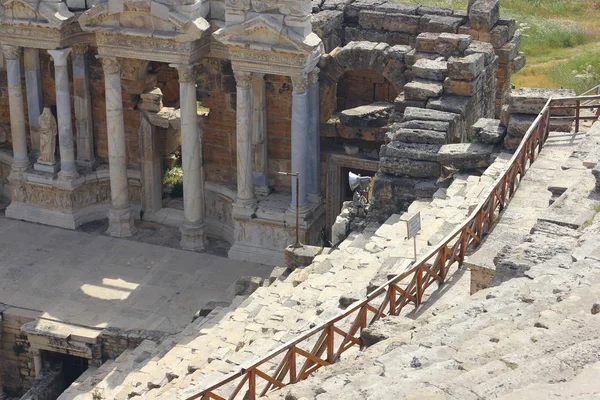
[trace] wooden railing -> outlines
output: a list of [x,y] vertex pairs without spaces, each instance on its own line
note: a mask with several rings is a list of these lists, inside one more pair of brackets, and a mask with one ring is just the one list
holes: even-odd
[[[217,400],[234,399],[253,400],[272,391],[304,379],[321,367],[336,363],[342,354],[353,346],[364,347],[360,334],[362,330],[387,315],[398,315],[409,304],[419,306],[428,287],[434,283],[442,284],[446,281],[451,265],[455,263],[461,266],[468,249],[479,243],[490,230],[497,216],[514,194],[523,176],[540,151],[548,136],[552,109],[578,109],[580,102],[592,97],[600,98],[600,96],[588,96],[584,98],[570,98],[549,100],[528,131],[510,161],[507,168],[495,182],[483,200],[462,225],[458,227],[438,245],[415,263],[414,267],[390,280],[365,298],[336,317],[327,321],[274,350],[252,364],[187,399]],[[552,107],[553,101],[561,105]],[[577,122],[581,118],[577,112]]]

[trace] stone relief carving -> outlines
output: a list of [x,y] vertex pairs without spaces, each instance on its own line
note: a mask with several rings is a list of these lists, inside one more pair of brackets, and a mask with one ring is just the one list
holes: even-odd
[[[12,189],[13,201],[58,211],[65,213],[72,213],[86,206],[106,202],[110,202],[111,198],[110,193],[110,184],[109,180],[101,180],[103,181],[89,182],[77,188],[72,191],[59,189],[55,187],[17,181],[12,181]],[[141,197],[141,186],[137,185],[129,185],[129,197],[131,202],[139,204]]]
[[21,52],[21,47],[10,45],[2,45],[1,47],[3,52],[6,59],[11,60],[16,60],[20,58]]
[[56,162],[55,152],[56,148],[56,140],[58,131],[56,120],[48,107],[46,107],[39,118],[40,155],[37,161],[39,164],[50,165],[54,165]]

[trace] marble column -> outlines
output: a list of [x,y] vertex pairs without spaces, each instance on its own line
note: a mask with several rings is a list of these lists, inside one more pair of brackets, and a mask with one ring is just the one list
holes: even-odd
[[30,129],[30,136],[32,152],[38,153],[40,149],[39,126],[39,118],[43,110],[44,105],[39,53],[39,49],[29,48],[25,48],[24,53],[24,64],[26,87],[29,123]]
[[25,171],[30,167],[30,163],[28,155],[23,96],[21,81],[20,61],[21,49],[20,47],[9,45],[2,45],[2,50],[6,59],[6,63],[8,83],[9,104],[11,131],[11,137],[13,149],[13,155],[12,170],[16,172],[21,172]]
[[292,177],[292,193],[291,210],[295,211],[296,205],[296,179],[299,179],[298,198],[298,205],[300,209],[306,210],[307,202],[307,185],[309,153],[309,97],[307,91],[307,75],[304,74],[292,76],[293,86],[292,115],[291,138],[292,160],[291,159],[292,172],[297,173],[298,177]]
[[74,142],[72,125],[71,98],[69,88],[69,78],[67,66],[68,57],[72,48],[65,48],[56,50],[47,50],[54,60],[55,72],[55,82],[56,96],[57,116],[58,134],[60,157],[61,169],[58,175],[60,179],[72,179],[78,176],[75,160]]
[[76,164],[80,167],[93,168],[96,166],[96,161],[94,151],[92,110],[91,93],[89,78],[89,71],[87,59],[88,44],[75,44],[73,47],[72,57],[73,75],[74,99],[74,111],[76,120],[77,146]]
[[41,353],[40,349],[32,349],[32,352],[34,364],[35,377],[38,377],[39,375],[42,371],[42,360]]
[[202,144],[198,124],[196,86],[196,73],[193,65],[171,65],[177,68],[179,74],[180,92],[181,138],[182,165],[183,169],[184,213],[185,220],[180,229],[182,236],[180,245],[183,249],[193,251],[202,251],[206,248],[204,189],[204,177],[202,161]]
[[252,112],[253,158],[253,182],[255,187],[255,191],[265,195],[269,193],[268,180],[268,164],[267,141],[267,121],[266,98],[266,87],[264,78],[264,74],[253,74],[251,90],[252,94]]
[[321,186],[321,162],[320,139],[320,109],[319,86],[319,69],[317,68],[308,74],[309,117],[308,168],[308,173],[307,188],[309,200],[314,203],[320,202]]
[[106,121],[108,135],[109,169],[111,192],[111,207],[108,214],[109,222],[108,234],[115,237],[125,237],[132,236],[136,231],[133,218],[133,214],[129,202],[129,196],[127,170],[127,159],[121,80],[121,69],[117,57],[100,57],[102,63],[105,79],[105,97],[107,117]]
[[234,75],[236,80],[237,90],[236,122],[237,124],[236,132],[237,154],[237,190],[236,205],[249,208],[253,208],[256,203],[253,187],[253,167],[252,144],[252,97],[251,93],[252,73],[244,72],[234,71]]

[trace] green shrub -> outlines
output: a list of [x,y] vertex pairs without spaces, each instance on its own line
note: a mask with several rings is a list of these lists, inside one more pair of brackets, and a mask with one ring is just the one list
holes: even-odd
[[183,197],[183,171],[181,167],[174,167],[166,172],[163,179],[163,185],[169,190],[171,197],[179,198]]
[[566,88],[573,88],[578,95],[597,85],[600,78],[600,53],[596,52],[586,52],[579,55],[558,63],[549,68],[548,74],[550,78],[556,86],[560,86]]

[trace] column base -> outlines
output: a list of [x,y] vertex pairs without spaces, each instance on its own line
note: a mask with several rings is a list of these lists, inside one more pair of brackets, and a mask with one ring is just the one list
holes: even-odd
[[134,235],[137,230],[134,223],[133,213],[130,207],[120,210],[111,208],[108,213],[109,222],[109,226],[106,232],[109,235],[113,237],[130,237]]
[[45,164],[35,163],[34,166],[34,170],[40,172],[50,173],[53,174],[58,172],[60,168],[59,164],[57,163],[51,165]]
[[244,199],[236,198],[235,203],[234,201],[234,206],[244,208],[251,209],[255,208],[257,203],[256,198],[248,199]]
[[205,228],[204,224],[190,224],[186,223],[180,227],[180,231],[182,235],[180,243],[180,247],[184,250],[192,251],[197,252],[201,252],[205,250],[207,245],[206,235]]
[[61,169],[58,173],[58,179],[62,180],[66,180],[66,181],[75,179],[75,178],[79,177],[79,173],[75,170],[76,171],[66,171]]
[[31,163],[27,160],[13,160],[12,164],[11,165],[11,170],[15,172],[24,172],[28,170],[31,166]]
[[[298,207],[298,211],[299,215],[306,215],[311,209],[310,205],[306,204],[307,205],[302,205]],[[287,211],[289,213],[295,215],[296,213],[296,206],[294,205],[290,205]]]

